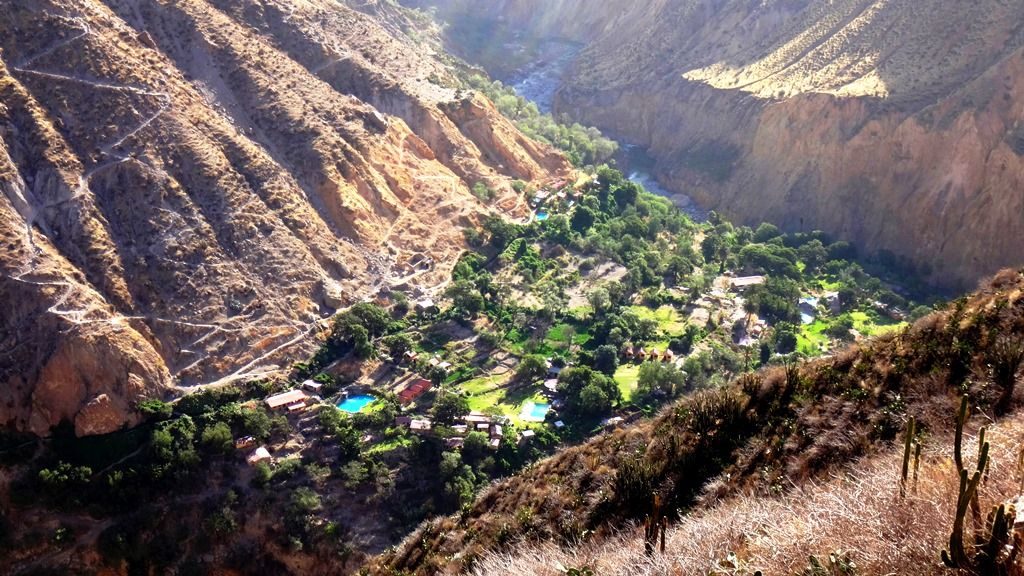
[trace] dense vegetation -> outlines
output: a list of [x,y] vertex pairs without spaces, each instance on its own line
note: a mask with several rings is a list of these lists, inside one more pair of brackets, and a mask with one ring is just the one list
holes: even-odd
[[498,81],[493,81],[479,74],[471,74],[464,80],[467,86],[484,94],[492,101],[502,114],[512,120],[523,133],[534,139],[554,146],[565,152],[571,161],[578,166],[595,165],[609,161],[617,150],[618,146],[616,142],[603,136],[596,128],[583,126],[572,122],[566,117],[556,119],[550,114],[541,113],[536,104],[516,94],[514,90]]
[[735,493],[781,494],[792,482],[798,483],[884,447],[905,431],[908,416],[916,416],[917,431],[946,431],[957,397],[966,392],[976,410],[986,413],[999,409],[1002,398],[1013,394],[1015,379],[1003,377],[1020,369],[1022,355],[1018,354],[1024,337],[1024,308],[1020,296],[1024,274],[1006,270],[977,295],[956,302],[896,334],[803,366],[772,367],[739,377],[726,387],[693,395],[662,411],[655,419],[605,435],[562,452],[517,477],[498,484],[483,493],[468,513],[425,524],[404,546],[383,558],[374,573],[427,574],[456,560],[463,568],[472,565],[481,552],[513,544],[522,538],[570,543],[611,531],[625,520],[641,518],[649,512],[652,494],[658,494],[666,510],[685,512],[700,504],[696,498],[703,492],[707,503]]

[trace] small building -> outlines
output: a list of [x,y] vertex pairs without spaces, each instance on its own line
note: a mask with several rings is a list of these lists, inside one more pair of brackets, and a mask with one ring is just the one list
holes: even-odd
[[463,418],[467,425],[474,426],[481,423],[489,424],[493,420],[490,416],[483,414],[479,412],[472,412]]
[[465,444],[465,439],[460,437],[453,437],[446,439],[445,444],[447,448],[454,449],[460,448]]
[[549,378],[553,378],[557,379],[561,372],[562,372],[563,368],[562,366],[554,365],[553,364],[548,367],[547,376]]
[[497,424],[492,427],[490,434],[491,438],[501,438],[504,436],[504,432],[502,426]]
[[478,423],[475,427],[477,431],[484,432],[489,432],[490,428],[490,423]]
[[624,422],[624,418],[616,416],[617,417],[611,417],[606,419],[601,422],[601,425],[605,427],[613,427],[618,425]]
[[553,393],[557,391],[558,383],[558,379],[552,378],[544,381],[543,385],[545,389]]
[[730,289],[736,292],[741,292],[758,285],[764,284],[766,280],[765,276],[758,275],[756,276],[750,276],[734,278],[730,279]]
[[666,349],[662,357],[662,362],[673,362],[675,357],[674,352],[670,349]]
[[302,383],[302,388],[310,391],[316,394],[320,394],[323,388],[323,384],[310,379],[307,380]]
[[402,361],[409,363],[415,362],[419,356],[419,354],[412,350],[407,350],[402,357]]
[[632,345],[626,345],[623,349],[622,354],[626,360],[632,360],[636,354]]
[[646,360],[647,356],[647,352],[642,346],[635,351],[635,359],[641,361]]
[[304,402],[298,402],[288,405],[287,408],[288,412],[291,413],[299,412],[305,410],[307,404],[303,401]]
[[414,433],[419,434],[425,434],[430,432],[432,428],[432,422],[428,419],[413,419],[409,424],[409,430]]
[[655,361],[655,362],[660,360],[661,359],[661,355],[660,351],[656,348],[655,348],[650,351],[649,356],[650,360]]
[[491,448],[496,449],[500,447],[501,439],[499,438],[493,438],[495,439],[491,439],[489,444]]
[[450,371],[453,366],[453,364],[449,362],[445,361],[438,363],[436,367],[446,372]]
[[308,396],[305,392],[299,389],[295,389],[279,394],[271,396],[265,400],[267,407],[272,410],[276,410],[288,407],[300,402],[304,404]]
[[397,416],[395,419],[395,425],[402,427],[408,427],[412,420],[412,417],[408,416]]
[[235,440],[235,446],[236,450],[241,450],[249,448],[256,444],[256,439],[252,436],[245,436]]
[[468,426],[463,424],[461,425],[455,425],[451,426],[452,431],[459,435],[464,436],[468,433]]
[[536,434],[533,430],[524,430],[519,436],[519,442],[520,444],[528,442],[535,438]]
[[419,378],[399,393],[398,394],[399,399],[402,404],[409,404],[424,393],[432,388],[433,384],[430,380]]
[[559,420],[554,422],[554,425],[556,429],[561,429],[565,427],[565,423],[563,421]]
[[262,462],[268,462],[273,459],[269,451],[265,446],[261,446],[248,456],[246,460],[249,466],[255,466]]
[[838,315],[842,313],[842,306],[841,301],[837,292],[826,292],[823,296],[825,302],[831,314]]
[[429,298],[425,298],[418,301],[414,304],[414,308],[417,313],[426,314],[431,314],[435,313],[439,310],[435,302]]

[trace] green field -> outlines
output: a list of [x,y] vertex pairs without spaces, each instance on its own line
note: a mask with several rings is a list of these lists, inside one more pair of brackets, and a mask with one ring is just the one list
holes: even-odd
[[625,364],[618,367],[613,377],[618,386],[624,402],[629,402],[632,398],[635,391],[638,380],[640,368],[640,364]]
[[374,445],[368,449],[367,449],[365,453],[370,455],[377,454],[381,454],[401,448],[407,447],[412,444],[411,438],[403,436],[389,439]]
[[673,307],[669,305],[665,305],[656,309],[652,309],[644,306],[632,306],[627,309],[636,314],[640,319],[651,319],[658,323],[659,329],[670,336],[678,336],[684,333],[687,323],[684,317]]
[[513,424],[520,427],[532,425],[520,420],[519,416],[523,406],[527,402],[548,402],[536,387],[530,387],[511,389],[508,385],[508,376],[491,376],[474,379],[460,384],[461,389],[468,394],[468,402],[471,410],[477,412],[500,414],[509,418]]
[[825,331],[828,327],[828,323],[818,318],[814,323],[802,326],[798,335],[798,341],[797,350],[802,353],[809,356],[817,356],[823,353],[822,346],[827,346],[830,340]]
[[905,322],[899,322],[895,321],[890,318],[882,316],[872,309],[868,312],[856,311],[849,314],[854,324],[854,328],[863,335],[869,337],[877,336],[904,328],[908,324]]

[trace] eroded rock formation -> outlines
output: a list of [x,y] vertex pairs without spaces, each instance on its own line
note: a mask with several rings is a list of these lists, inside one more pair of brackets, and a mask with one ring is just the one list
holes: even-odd
[[[365,14],[333,0],[180,0],[13,0],[0,9],[0,365],[0,424],[43,434],[62,421],[73,423],[79,435],[108,432],[135,421],[134,407],[139,398],[169,395],[173,389],[257,375],[313,347],[319,321],[338,307],[366,297],[387,286],[411,281],[427,290],[442,283],[463,246],[462,227],[493,211],[512,217],[524,216],[527,207],[510,186],[511,179],[544,180],[569,170],[560,155],[526,140],[485,101],[441,86],[455,84],[428,45],[406,35],[401,13],[373,3],[359,3]],[[492,206],[482,205],[468,190],[482,180],[500,192]],[[424,253],[438,264],[427,271],[409,264]]]
[[[994,0],[966,3],[941,0],[703,0],[667,1],[503,0],[484,4],[467,0],[425,0],[456,26],[486,26],[526,44],[538,39],[561,38],[583,45],[564,79],[554,108],[651,150],[661,182],[743,222],[773,221],[791,230],[819,228],[856,243],[865,251],[888,250],[930,268],[934,284],[954,288],[969,286],[1004,265],[1018,265],[1024,257],[1024,136],[1020,124],[1024,116],[1024,3]],[[498,49],[462,53],[496,69],[509,59]]]

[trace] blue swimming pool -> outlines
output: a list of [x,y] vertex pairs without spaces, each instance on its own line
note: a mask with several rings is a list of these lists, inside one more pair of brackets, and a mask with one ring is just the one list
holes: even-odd
[[374,396],[366,395],[355,395],[347,398],[336,406],[343,411],[354,414],[361,412],[364,408],[375,400]]
[[522,411],[520,416],[522,420],[529,422],[543,422],[550,408],[550,404],[546,403],[541,403],[527,402],[523,407]]
[[539,221],[544,221],[548,219],[549,218],[549,214],[545,212],[538,212],[536,216],[536,220]]

